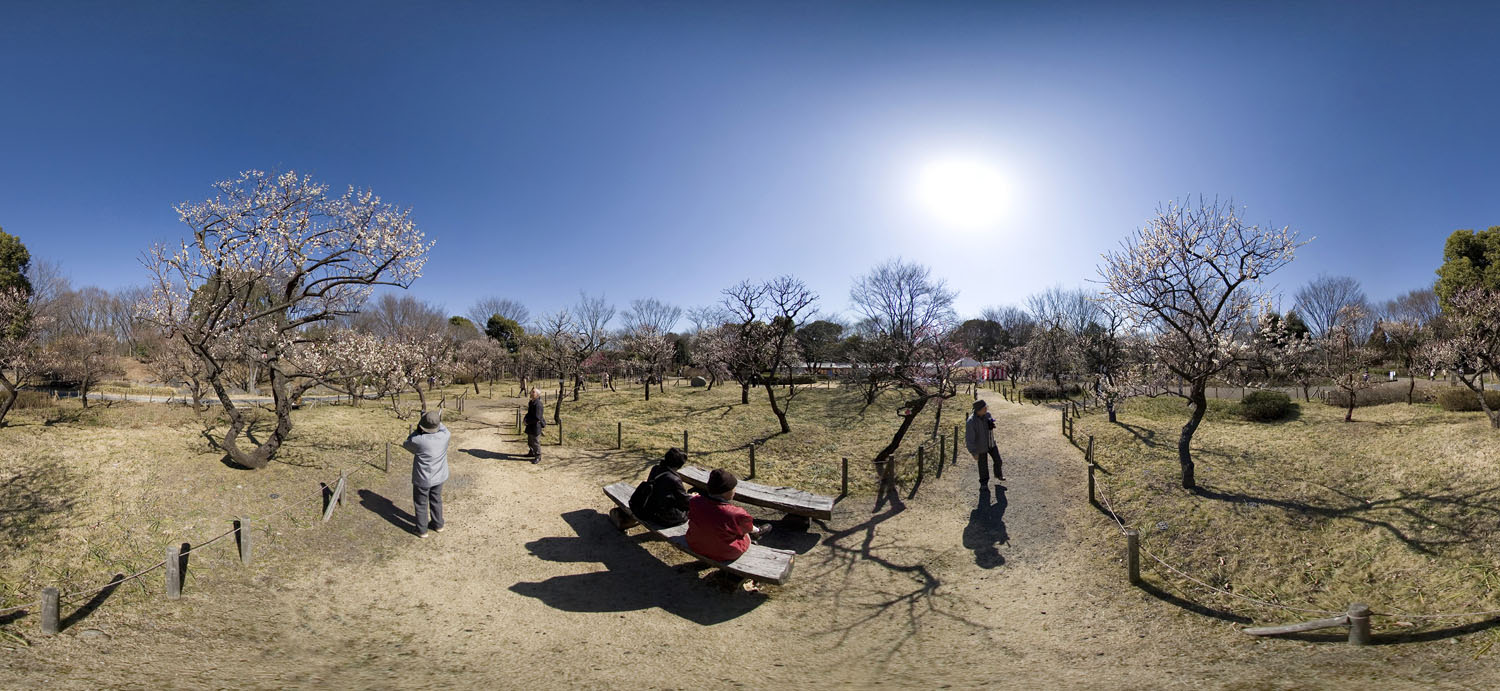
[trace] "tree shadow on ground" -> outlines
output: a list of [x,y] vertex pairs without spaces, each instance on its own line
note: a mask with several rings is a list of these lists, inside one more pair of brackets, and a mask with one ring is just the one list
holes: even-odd
[[74,506],[83,484],[63,466],[49,463],[44,463],[23,469],[0,482],[0,553],[15,553],[23,542],[35,542],[45,534],[61,528],[59,521],[67,515]]
[[[878,623],[894,621],[897,631],[885,649],[884,658],[874,662],[884,669],[934,619],[961,624],[979,632],[991,628],[954,612],[951,595],[939,592],[942,582],[927,565],[940,556],[936,551],[906,545],[880,534],[878,527],[907,510],[895,485],[878,494],[872,514],[866,521],[838,530],[829,529],[825,522],[818,522],[831,532],[824,537],[825,556],[808,578],[830,591],[831,609],[835,617],[846,611],[855,612],[852,616],[814,635],[832,639],[834,647],[841,647],[854,635]],[[861,570],[866,567],[872,567],[901,578],[876,579]]]
[[1444,493],[1424,493],[1401,490],[1395,498],[1368,499],[1324,485],[1317,485],[1343,499],[1342,503],[1315,504],[1305,501],[1219,491],[1200,485],[1195,492],[1203,498],[1226,502],[1270,506],[1303,515],[1332,520],[1347,520],[1382,529],[1415,551],[1430,555],[1436,554],[1435,548],[1475,542],[1496,530],[1496,519],[1500,517],[1500,485],[1465,491],[1450,490]]
[[394,526],[412,534],[418,534],[415,516],[398,507],[383,495],[367,489],[359,489],[358,493],[360,497],[360,506],[376,514]]
[[1156,435],[1155,430],[1122,422],[1116,421],[1115,425],[1131,433],[1139,441],[1148,447],[1155,448],[1159,445],[1154,439]]
[[980,489],[977,507],[970,514],[969,521],[963,532],[962,541],[964,547],[974,553],[975,561],[980,568],[989,569],[1003,565],[1005,560],[998,550],[997,545],[1008,544],[1008,534],[1004,519],[1004,514],[1008,504],[1005,487],[997,487],[992,504],[990,487],[984,484]]
[[605,566],[603,571],[553,577],[539,582],[519,582],[509,587],[512,592],[539,600],[548,606],[562,611],[599,613],[635,611],[656,608],[703,626],[710,626],[732,620],[753,610],[766,600],[764,595],[731,591],[709,585],[699,578],[684,578],[685,574],[698,572],[706,567],[699,561],[674,567],[665,564],[640,545],[641,538],[624,535],[604,515],[592,510],[578,510],[561,515],[576,533],[576,537],[546,537],[527,543],[526,548],[540,560],[562,563],[598,562]]

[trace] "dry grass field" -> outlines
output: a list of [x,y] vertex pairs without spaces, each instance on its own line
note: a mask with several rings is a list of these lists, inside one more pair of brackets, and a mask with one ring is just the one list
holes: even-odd
[[[1272,424],[1241,421],[1232,401],[1211,401],[1210,413],[1194,439],[1199,495],[1181,489],[1175,443],[1187,413],[1181,398],[1130,401],[1113,425],[1102,413],[1088,414],[1076,422],[1076,444],[1094,435],[1100,483],[1122,520],[1141,531],[1142,547],[1220,588],[1257,599],[1304,608],[1342,611],[1352,602],[1367,602],[1376,612],[1413,614],[1500,610],[1500,567],[1493,556],[1500,550],[1500,439],[1481,414],[1446,413],[1432,405],[1389,404],[1358,409],[1355,423],[1342,423],[1342,409],[1304,402],[1290,419]],[[1179,589],[1195,592],[1210,606],[1257,613],[1259,617],[1295,620],[1298,615],[1256,606],[1241,599],[1208,593],[1145,559],[1145,571]],[[1377,630],[1417,633],[1425,629],[1474,622],[1475,617],[1430,621],[1411,615],[1375,618]],[[1489,642],[1500,639],[1500,632],[1486,631]]]

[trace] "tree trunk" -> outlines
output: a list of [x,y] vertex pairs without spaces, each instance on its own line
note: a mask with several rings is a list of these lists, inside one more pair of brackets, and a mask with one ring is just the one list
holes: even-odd
[[1178,446],[1179,461],[1181,469],[1181,479],[1183,488],[1190,490],[1196,490],[1194,474],[1194,463],[1191,456],[1191,441],[1206,412],[1207,401],[1206,392],[1206,382],[1194,382],[1188,397],[1191,409],[1190,419],[1182,428]]
[[1304,394],[1304,398],[1305,402],[1310,403],[1310,388],[1309,384],[1302,384],[1302,390]]
[[1407,397],[1407,401],[1408,405],[1413,405],[1414,401],[1415,377],[1409,368],[1408,374],[1410,382]]
[[477,377],[471,380],[474,391],[474,393],[477,397],[480,393],[480,388],[479,383]]
[[928,402],[928,398],[920,398],[907,404],[909,414],[903,417],[901,424],[889,443],[878,453],[873,462],[875,466],[881,473],[881,481],[882,487],[890,483],[894,476],[893,456],[900,446],[905,436],[920,413]]
[[649,379],[646,379],[643,388],[645,396],[645,400],[648,401],[650,400],[650,384]]
[[748,405],[749,402],[748,397],[748,393],[750,389],[750,385],[747,380],[746,382],[741,382],[742,392],[742,405]]
[[88,408],[88,396],[89,386],[86,378],[80,384],[79,389],[82,406],[83,410]]
[[560,377],[558,393],[554,405],[554,424],[560,424],[560,411],[561,403],[565,395],[565,381]]
[[1106,404],[1108,416],[1108,421],[1112,424],[1117,422],[1117,412],[1115,406],[1115,401],[1111,399]]
[[233,463],[244,467],[254,469],[264,468],[280,447],[292,429],[290,398],[287,379],[272,366],[271,371],[271,386],[277,423],[270,436],[252,450],[246,451],[239,447],[238,440],[247,425],[243,412],[235,407],[223,385],[217,378],[213,382],[213,387],[230,419],[231,423],[220,444]]
[[7,378],[1,370],[0,372],[0,393],[5,395],[3,402],[0,402],[0,426],[4,426],[4,420],[14,405],[19,395],[17,389],[16,385]]
[[583,382],[581,375],[575,375],[574,379],[574,383],[572,391],[572,398],[574,402],[578,402],[580,392]]
[[1347,423],[1353,421],[1352,417],[1356,403],[1356,398],[1355,391],[1345,391],[1348,396],[1348,402],[1344,421]]
[[785,412],[780,406],[777,400],[774,389],[774,379],[763,381],[763,387],[767,393],[769,402],[772,409],[779,422],[781,433],[786,434],[791,432]]

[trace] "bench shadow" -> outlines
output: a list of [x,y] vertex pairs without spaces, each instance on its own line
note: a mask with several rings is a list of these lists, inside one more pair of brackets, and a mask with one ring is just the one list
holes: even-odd
[[700,625],[709,626],[732,620],[753,610],[766,600],[766,596],[735,591],[726,593],[696,577],[689,579],[684,574],[702,571],[706,565],[695,562],[673,567],[663,562],[640,545],[641,538],[622,534],[605,515],[593,510],[579,510],[562,514],[562,518],[575,530],[575,537],[546,537],[527,543],[525,548],[541,560],[562,563],[598,562],[604,566],[602,571],[553,577],[539,582],[518,582],[508,588],[512,592],[539,600],[548,606],[562,611],[601,613],[659,609]]
[[113,575],[108,585],[90,598],[90,600],[59,621],[59,632],[64,631],[86,618],[102,605],[118,588],[125,578],[124,574],[118,573]]
[[394,526],[412,534],[417,533],[415,516],[398,507],[383,495],[367,489],[359,489],[358,493],[360,497],[360,506],[376,514]]
[[969,521],[963,532],[962,539],[963,546],[973,552],[976,564],[982,569],[990,569],[1003,565],[1005,560],[998,550],[998,545],[1008,544],[1008,534],[1004,521],[1004,513],[1008,504],[1005,487],[997,487],[992,502],[990,488],[986,485],[980,488],[977,507],[970,514]]

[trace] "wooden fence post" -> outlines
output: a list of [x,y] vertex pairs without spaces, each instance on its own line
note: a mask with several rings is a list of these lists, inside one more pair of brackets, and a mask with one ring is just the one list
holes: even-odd
[[341,496],[345,483],[345,475],[342,470],[340,477],[333,489],[322,517],[322,521],[327,522],[331,517],[335,509],[341,502]]
[[242,516],[237,522],[236,528],[237,534],[239,554],[242,565],[247,566],[251,564],[252,558],[252,540],[249,520]]
[[617,442],[616,449],[623,449],[622,442],[623,438],[622,433],[622,422],[617,421]]
[[920,445],[917,449],[918,481],[920,482],[925,473],[925,464],[924,457],[925,447]]
[[847,496],[848,492],[848,469],[849,465],[847,456],[842,459],[841,496]]
[[1088,486],[1088,498],[1091,505],[1097,503],[1096,496],[1096,490],[1095,467],[1092,463],[1087,466]]
[[165,574],[166,597],[173,600],[179,599],[181,595],[181,579],[180,548],[176,545],[166,547]]
[[682,449],[684,453],[688,452],[689,435],[688,430],[683,430],[683,442]]
[[59,590],[55,587],[49,586],[42,589],[41,633],[45,635],[55,635],[60,631],[59,620]]
[[559,440],[558,445],[563,447],[564,443],[564,428],[562,418],[559,416],[557,420],[557,424],[559,436]]
[[956,465],[957,463],[959,447],[959,437],[960,425],[955,425],[954,428],[952,443],[952,464]]
[[384,472],[389,472],[390,461],[391,457],[391,442],[387,441],[385,445],[385,461]]
[[1137,530],[1131,529],[1127,529],[1125,533],[1127,540],[1127,565],[1129,582],[1133,585],[1139,585],[1141,582],[1139,571],[1139,534]]
[[1094,460],[1094,435],[1088,435],[1087,444],[1085,452],[1085,461],[1092,467],[1095,465]]
[[341,507],[345,505],[347,471],[341,469],[338,484],[338,488],[336,492],[336,496],[337,504]]
[[749,474],[748,478],[754,478],[756,475],[756,465],[755,444],[751,443],[749,447]]
[[1068,410],[1064,409],[1061,414],[1061,430],[1064,435],[1068,434],[1067,433],[1067,428],[1068,418],[1067,411]]
[[1353,645],[1360,646],[1369,645],[1371,641],[1370,618],[1371,611],[1368,605],[1363,603],[1352,603],[1348,609],[1349,629],[1348,642]]

